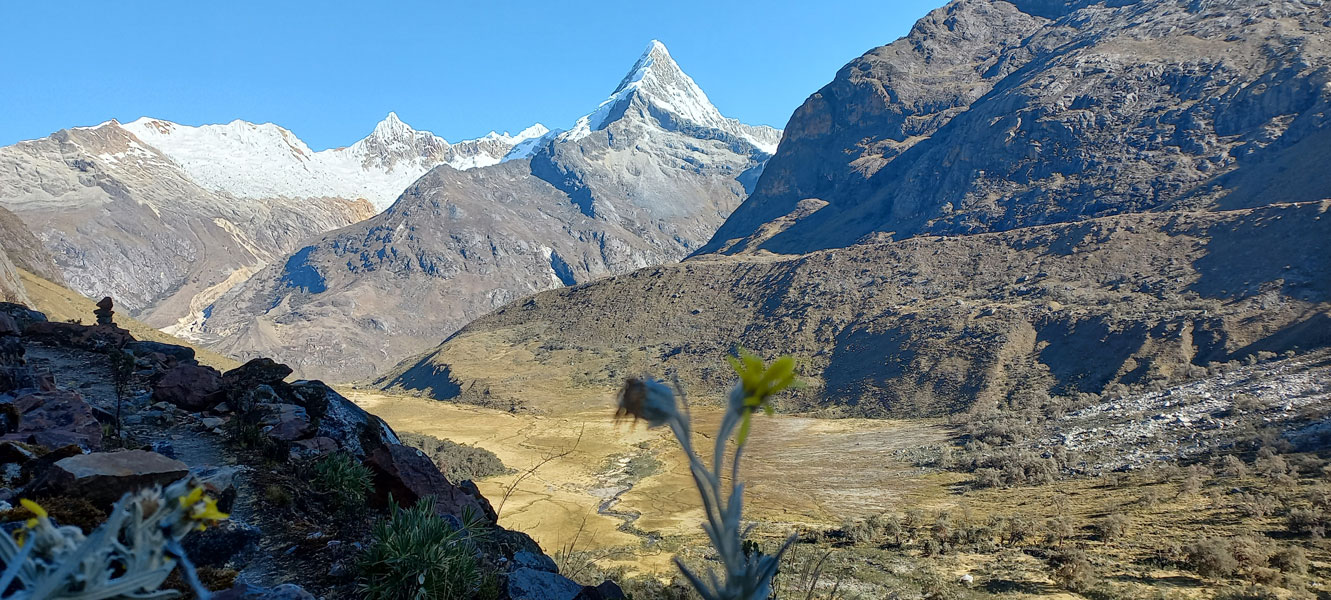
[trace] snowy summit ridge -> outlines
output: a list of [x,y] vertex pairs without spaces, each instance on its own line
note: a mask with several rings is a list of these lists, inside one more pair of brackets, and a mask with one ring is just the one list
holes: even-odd
[[379,211],[390,205],[405,188],[436,165],[445,164],[461,170],[501,163],[515,145],[548,132],[539,123],[514,136],[492,133],[480,138],[452,143],[429,132],[414,130],[391,111],[365,138],[348,147],[314,152],[291,131],[270,123],[256,124],[238,120],[222,125],[187,126],[147,116],[123,125],[110,121],[99,126],[121,126],[177,164],[194,181],[208,190],[227,193],[237,198],[314,197],[367,198]]
[[393,203],[403,190],[433,168],[444,164],[461,171],[531,157],[552,141],[577,141],[632,113],[653,127],[711,138],[742,141],[762,154],[773,155],[782,133],[772,127],[746,125],[723,116],[694,81],[676,63],[663,43],[653,39],[609,97],[567,131],[552,131],[538,122],[514,135],[492,131],[479,138],[452,143],[427,131],[415,130],[390,111],[366,137],[349,146],[315,152],[292,132],[272,123],[257,124],[239,120],[224,124],[189,126],[147,116],[122,125],[112,119],[94,128],[121,127],[179,167],[189,179],[211,192],[226,194],[239,199],[284,198],[365,198],[381,211]]

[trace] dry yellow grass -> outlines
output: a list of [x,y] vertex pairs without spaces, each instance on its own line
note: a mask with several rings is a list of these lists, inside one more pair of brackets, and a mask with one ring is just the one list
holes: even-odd
[[[341,391],[366,410],[383,417],[395,430],[421,433],[485,447],[519,473],[477,482],[483,494],[498,506],[508,486],[524,471],[549,456],[576,447],[570,455],[550,462],[521,482],[502,507],[500,522],[507,527],[528,533],[550,552],[564,545],[583,528],[577,547],[582,550],[629,549],[635,571],[672,573],[671,552],[643,547],[640,536],[619,530],[625,519],[597,512],[602,502],[613,494],[614,473],[606,470],[615,457],[648,453],[661,463],[660,471],[637,482],[612,510],[641,513],[634,528],[684,542],[701,541],[702,514],[698,497],[682,453],[666,431],[613,424],[608,398],[602,408],[557,416],[518,414],[416,398],[346,389]],[[916,469],[894,457],[895,450],[942,441],[946,432],[934,423],[851,420],[832,421],[779,415],[757,418],[744,461],[749,517],[780,527],[835,524],[846,515],[866,515],[886,511],[905,502],[938,501],[946,496],[945,483],[937,478],[916,478]],[[720,412],[700,407],[694,413],[698,447],[712,447],[706,434],[717,427]]]

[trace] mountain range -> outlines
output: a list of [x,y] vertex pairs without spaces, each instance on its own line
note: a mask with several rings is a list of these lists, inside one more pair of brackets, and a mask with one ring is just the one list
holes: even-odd
[[210,302],[269,263],[281,261],[302,239],[368,218],[437,163],[467,168],[500,162],[521,143],[547,133],[539,124],[515,136],[497,134],[453,144],[426,132],[414,131],[391,114],[366,138],[346,148],[314,152],[289,131],[272,124],[234,123],[193,127],[150,118],[62,130],[49,137],[0,148],[0,205],[15,213],[38,237],[71,287],[92,298],[110,294],[126,310],[154,326],[184,332]]
[[193,127],[151,118],[76,128],[0,149],[0,202],[31,228],[69,286],[90,297],[114,296],[122,310],[164,329],[236,355],[276,355],[306,374],[340,381],[372,375],[411,354],[424,350],[468,321],[525,294],[682,258],[702,245],[748,193],[780,139],[781,131],[724,118],[660,42],[653,41],[607,100],[566,130],[551,131],[539,123],[514,135],[496,133],[456,143],[411,128],[391,113],[365,138],[347,147],[315,152],[286,128],[242,121]]
[[542,409],[550,398],[599,397],[640,372],[670,373],[702,396],[721,395],[732,376],[720,368],[722,355],[741,345],[768,355],[794,353],[807,386],[789,407],[832,415],[895,416],[941,415],[974,408],[1042,407],[1052,395],[1113,394],[1133,386],[1163,386],[1206,374],[1218,364],[1331,345],[1331,279],[1326,212],[1331,205],[1331,174],[1319,166],[1331,149],[1331,10],[1323,2],[955,0],[921,18],[906,37],[854,59],[796,110],[753,192],[708,242],[685,261],[531,296],[475,321],[417,359],[405,361],[376,381],[382,388],[497,406]]
[[605,101],[567,130],[547,133],[509,153],[503,162],[462,171],[447,163],[435,167],[405,190],[392,206],[373,218],[308,241],[282,262],[275,262],[211,302],[188,332],[210,347],[238,357],[274,356],[305,376],[344,381],[370,377],[435,344],[475,318],[529,294],[680,259],[701,247],[746,195],[780,138],[780,131],[723,117],[660,42],[652,42]]

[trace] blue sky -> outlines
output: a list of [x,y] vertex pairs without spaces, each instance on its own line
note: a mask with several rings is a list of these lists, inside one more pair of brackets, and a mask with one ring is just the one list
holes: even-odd
[[193,125],[234,120],[273,122],[292,130],[316,150],[349,144],[366,135],[390,110],[414,127],[454,140],[479,136],[492,129],[515,132],[538,120],[553,128],[567,127],[608,95],[652,38],[661,40],[725,115],[780,128],[805,97],[827,83],[842,65],[871,48],[904,36],[914,21],[945,0],[801,1],[734,2],[660,0],[656,2],[471,1],[395,2],[162,1],[78,2],[0,0],[0,145],[44,136],[64,127],[95,124],[111,118],[127,121],[145,115]]

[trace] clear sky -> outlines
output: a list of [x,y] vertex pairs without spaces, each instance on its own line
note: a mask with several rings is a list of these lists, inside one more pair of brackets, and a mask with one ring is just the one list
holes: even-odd
[[751,123],[782,127],[795,108],[849,60],[905,34],[914,21],[945,0],[787,1],[732,2],[712,0],[603,1],[515,1],[495,0],[407,2],[307,2],[226,0],[98,1],[0,0],[0,146],[47,135],[61,128],[150,116],[193,125],[243,120],[275,123],[291,130],[315,149],[347,145],[363,137],[391,110],[407,123],[455,141],[495,130],[516,132],[538,120],[552,128],[566,128],[608,96],[652,38],[660,39],[724,114]]

